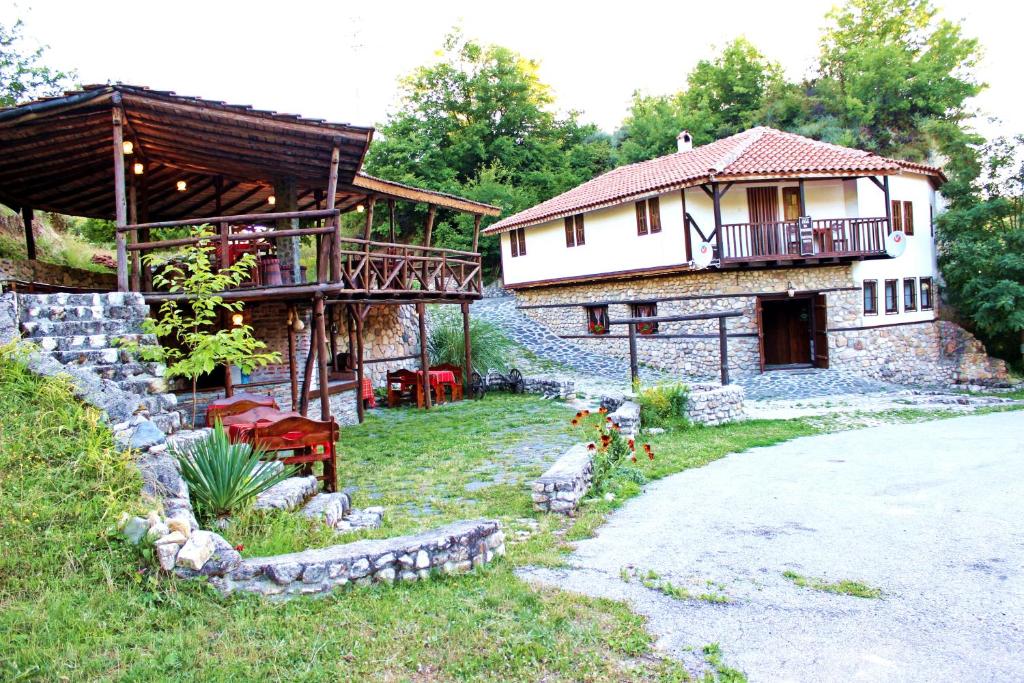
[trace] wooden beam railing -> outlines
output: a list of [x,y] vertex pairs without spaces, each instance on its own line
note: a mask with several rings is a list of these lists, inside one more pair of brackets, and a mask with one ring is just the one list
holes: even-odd
[[810,230],[802,233],[799,221],[787,221],[722,224],[722,251],[721,257],[723,261],[748,261],[872,255],[884,253],[886,235],[890,222],[884,217],[850,218],[818,219],[810,221]]

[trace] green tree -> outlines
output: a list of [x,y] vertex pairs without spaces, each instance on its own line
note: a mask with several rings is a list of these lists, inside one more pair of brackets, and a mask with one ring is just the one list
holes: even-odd
[[[617,136],[616,161],[621,164],[657,157],[676,151],[676,136],[683,130],[689,130],[696,145],[705,144],[762,123],[770,107],[785,97],[792,98],[800,92],[787,89],[781,67],[775,62],[769,60],[746,39],[741,37],[729,42],[715,58],[701,60],[688,75],[686,89],[673,95],[647,96],[636,93],[630,110]],[[777,117],[784,112],[781,108],[774,112]]]
[[938,131],[929,123],[950,122],[959,125],[972,114],[967,105],[968,99],[982,91],[984,85],[976,80],[973,73],[980,54],[978,40],[964,37],[958,25],[939,17],[929,0],[850,0],[827,15],[829,23],[821,38],[820,76],[814,84],[821,101],[846,129],[856,132],[856,145],[887,155],[921,159],[934,150],[937,143],[929,134]]
[[41,62],[46,48],[40,47],[33,49],[25,44],[22,20],[16,20],[10,26],[0,22],[0,107],[7,107],[39,97],[59,94],[68,84],[75,74],[51,69]]
[[958,197],[954,204],[937,218],[937,236],[940,266],[945,284],[946,298],[995,353],[1010,358],[1020,358],[1020,343],[1024,341],[1024,159],[1024,135],[1011,140],[1003,138],[992,141],[981,150],[980,172],[972,185],[972,192]]
[[242,283],[256,263],[254,256],[248,253],[231,266],[215,270],[213,266],[214,234],[209,226],[199,226],[192,233],[202,241],[185,247],[168,262],[159,265],[155,253],[144,257],[147,266],[159,266],[152,279],[155,287],[166,287],[169,292],[186,294],[188,298],[182,302],[168,300],[161,305],[157,317],[143,320],[143,333],[154,335],[165,343],[152,345],[124,344],[145,360],[167,363],[166,377],[185,377],[191,381],[193,397],[192,425],[196,419],[196,395],[198,379],[222,365],[234,365],[247,373],[280,359],[278,352],[263,352],[267,344],[254,338],[250,325],[233,326],[228,329],[218,329],[222,313],[239,313],[243,308],[242,301],[229,302],[224,300],[220,293]]
[[[419,68],[403,80],[400,106],[379,129],[380,134],[369,152],[366,165],[369,172],[389,179],[465,196],[482,201],[498,201],[506,216],[573,187],[609,167],[611,141],[594,126],[581,124],[575,111],[560,117],[555,111],[550,88],[539,79],[537,63],[501,46],[480,44],[455,31],[448,35],[436,62]],[[472,221],[439,213],[434,233],[437,246],[465,247],[471,244]],[[399,219],[402,237],[418,236],[425,221],[425,210],[403,207]],[[496,265],[496,251],[488,250],[487,264]],[[384,233],[388,230],[382,217],[375,232]]]

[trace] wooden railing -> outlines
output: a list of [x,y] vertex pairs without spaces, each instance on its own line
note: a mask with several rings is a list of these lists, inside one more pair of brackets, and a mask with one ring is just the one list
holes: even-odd
[[889,225],[886,217],[876,218],[842,218],[813,220],[811,233],[802,236],[799,224],[795,221],[725,224],[721,225],[723,256],[724,261],[786,260],[808,258],[867,255],[876,255],[884,252],[884,241]]
[[[130,291],[150,291],[150,272],[141,263],[141,254],[206,242],[217,245],[215,253],[219,262],[230,261],[234,245],[241,243],[269,251],[275,240],[286,237],[314,237],[317,242],[317,271],[311,282],[286,282],[273,286],[334,285],[333,290],[371,294],[423,294],[429,292],[448,294],[482,294],[482,273],[480,253],[397,243],[383,242],[339,236],[336,224],[339,214],[337,210],[306,211],[225,216],[129,225],[118,228],[120,242],[125,245],[119,250],[118,267],[119,280],[129,283]],[[195,227],[210,224],[217,233],[208,237],[178,237],[170,239],[149,240],[150,231],[162,229]],[[275,221],[298,220],[313,223],[312,227],[277,229],[269,229]],[[274,287],[257,279],[243,288],[265,291]],[[240,227],[240,231],[232,232],[232,226]]]

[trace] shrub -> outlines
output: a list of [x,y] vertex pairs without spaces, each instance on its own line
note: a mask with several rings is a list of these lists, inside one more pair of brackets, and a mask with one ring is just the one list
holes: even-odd
[[[447,307],[435,307],[431,310],[428,346],[431,364],[451,364],[463,367],[465,363],[464,331],[460,312]],[[513,344],[496,326],[482,319],[470,319],[470,338],[473,366],[484,371],[493,369],[503,372],[508,368],[508,360]]]
[[273,461],[268,462],[261,460],[265,454],[260,447],[242,443],[231,444],[219,420],[207,438],[193,442],[182,451],[173,453],[180,464],[182,475],[189,487],[192,502],[198,515],[206,519],[222,517],[245,506],[255,497],[293,474],[294,467],[280,467]]
[[679,383],[659,385],[647,388],[637,392],[637,400],[641,409],[641,423],[646,427],[661,427],[676,418],[685,418],[688,401],[689,389],[687,385]]

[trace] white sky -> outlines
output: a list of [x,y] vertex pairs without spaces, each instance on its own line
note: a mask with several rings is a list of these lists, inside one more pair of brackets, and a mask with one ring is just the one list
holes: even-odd
[[[560,110],[575,109],[610,133],[620,124],[635,88],[654,94],[678,90],[695,62],[737,35],[745,35],[769,57],[781,62],[793,79],[805,74],[816,59],[818,34],[831,0],[771,3],[760,0],[721,0],[709,3],[632,1],[623,3],[435,0],[415,2],[341,3],[300,0],[172,0],[157,2],[142,0],[18,0],[13,13],[25,20],[25,36],[50,47],[45,61],[53,67],[77,69],[83,83],[118,81],[319,118],[368,125],[381,123],[398,98],[397,79],[433,58],[446,32],[458,23],[469,36],[509,47],[541,63],[541,79],[553,86]],[[948,18],[962,21],[966,35],[980,38],[986,54],[978,74],[990,87],[975,103],[986,115],[998,115],[1003,124],[978,123],[985,134],[1024,132],[1024,101],[1019,74],[1020,32],[1024,3],[986,0],[936,0]],[[5,0],[5,21],[10,21],[10,0]]]

